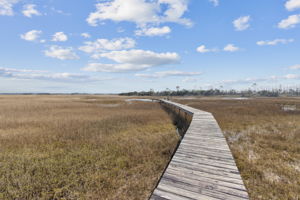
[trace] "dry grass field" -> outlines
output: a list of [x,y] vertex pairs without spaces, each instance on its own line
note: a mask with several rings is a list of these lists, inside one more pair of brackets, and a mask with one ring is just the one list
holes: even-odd
[[147,199],[166,165],[178,141],[176,131],[168,115],[162,110],[158,104],[138,102],[129,103],[118,97],[86,96],[0,96],[0,199],[30,200],[39,199],[93,199],[110,200]]
[[[198,99],[171,99],[184,104],[207,111],[212,112],[219,123],[227,139],[249,193],[251,199],[256,200],[278,200],[300,200],[300,99],[294,98],[264,98],[258,99],[238,100],[214,98],[200,98]],[[283,111],[283,105],[289,105],[297,110]]]

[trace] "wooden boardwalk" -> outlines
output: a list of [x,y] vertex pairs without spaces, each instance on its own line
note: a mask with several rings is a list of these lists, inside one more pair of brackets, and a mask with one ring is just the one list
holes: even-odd
[[180,104],[168,101],[162,100],[161,103],[173,108],[181,111],[193,116],[190,126],[184,136],[178,148],[155,189],[150,198],[152,200],[195,200],[236,199],[249,199],[243,182],[225,138],[212,114]]

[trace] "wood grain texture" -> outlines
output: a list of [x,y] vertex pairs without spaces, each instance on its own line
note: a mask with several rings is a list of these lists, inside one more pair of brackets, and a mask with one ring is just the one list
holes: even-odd
[[150,198],[150,200],[216,200],[225,199],[232,200],[249,199],[248,194],[233,157],[225,138],[218,124],[212,114],[184,105],[164,100],[161,100],[161,104],[178,111],[178,110],[192,116],[192,121],[171,161],[170,162]]

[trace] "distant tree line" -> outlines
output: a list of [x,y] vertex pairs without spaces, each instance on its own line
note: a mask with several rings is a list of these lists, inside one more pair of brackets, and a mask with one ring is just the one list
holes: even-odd
[[300,96],[300,88],[284,90],[280,89],[275,89],[267,90],[269,89],[259,90],[255,90],[251,89],[245,90],[223,90],[219,89],[199,90],[188,90],[184,89],[180,90],[177,87],[177,90],[173,90],[167,89],[163,91],[155,91],[151,89],[150,91],[131,92],[123,93],[122,93],[118,95],[127,96],[233,96],[250,97],[254,96],[267,97],[291,96]]

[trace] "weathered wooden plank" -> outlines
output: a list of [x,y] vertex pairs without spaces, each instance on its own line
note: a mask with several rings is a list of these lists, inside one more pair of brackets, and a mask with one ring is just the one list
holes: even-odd
[[[205,200],[224,199],[248,199],[248,194],[234,160],[226,140],[218,124],[211,113],[206,112],[176,103],[162,100],[161,103],[171,109],[173,109],[183,117],[187,114],[192,116],[192,120],[176,152],[155,189],[150,198],[152,200],[195,200],[201,199]],[[184,111],[186,114],[182,114]]]
[[203,177],[208,178],[213,180],[217,180],[221,182],[227,182],[235,184],[239,184],[239,185],[243,186],[243,184],[242,180],[230,177],[222,176],[214,174],[210,174],[206,172],[198,171],[191,169],[179,166],[173,167],[174,166],[169,166],[165,173],[171,172],[175,172],[180,173],[189,174],[192,176],[199,177]]
[[[162,189],[158,188],[154,191],[154,193],[153,194],[157,196],[159,196],[169,200],[193,200],[192,198],[186,197],[179,194],[172,193],[172,191],[166,191]],[[153,200],[152,196],[151,199]]]
[[186,143],[185,141],[180,145],[181,149],[192,149],[204,151],[206,150],[207,151],[217,153],[223,153],[225,157],[225,155],[232,157],[231,153],[227,148],[226,150],[226,146],[218,147],[214,147],[208,144],[205,144],[201,142],[199,142],[199,145],[195,145],[194,143]]
[[218,151],[211,150],[211,152],[209,148],[201,147],[197,148],[199,149],[194,148],[184,147],[183,146],[179,148],[178,151],[188,154],[191,153],[197,154],[210,156],[215,157],[222,157],[224,159],[234,160],[233,159],[233,157],[227,154],[223,154],[218,152]]
[[216,157],[208,156],[201,154],[193,154],[193,152],[191,152],[188,154],[181,151],[179,152],[177,152],[175,156],[182,157],[193,157],[194,159],[201,160],[208,160],[206,161],[217,163],[221,165],[227,165],[236,167],[235,163],[230,159],[231,160],[221,159],[221,157]]
[[191,162],[175,161],[172,160],[169,165],[171,167],[176,167],[178,166],[186,168],[192,170],[205,173],[227,177],[231,177],[233,178],[240,179],[240,175],[239,174],[236,170],[228,171],[223,170],[215,168],[204,166],[206,165],[198,166],[200,165],[191,164]]
[[194,180],[206,182],[213,184],[222,186],[234,189],[236,189],[244,191],[245,189],[242,184],[240,184],[236,183],[231,180],[221,179],[223,180],[215,179],[211,176],[207,177],[206,177],[200,174],[196,174],[191,171],[190,173],[186,172],[182,170],[181,171],[177,171],[172,169],[167,169],[169,170],[165,172],[165,176],[170,175],[175,175],[178,177],[183,177],[187,178],[191,180]]
[[214,161],[207,159],[201,158],[203,159],[199,159],[199,157],[191,157],[187,155],[188,156],[182,156],[178,154],[176,154],[173,158],[172,160],[183,160],[188,162],[192,162],[199,163],[199,164],[203,163],[209,166],[216,166],[214,167],[222,168],[230,170],[237,170],[236,166],[235,166],[231,163],[226,163],[222,162]]
[[221,184],[220,185],[218,181],[212,181],[208,179],[204,179],[198,180],[200,179],[195,179],[189,176],[178,176],[178,174],[173,174],[167,173],[162,180],[162,181],[166,179],[175,181],[175,182],[193,185],[195,186],[199,186],[203,187],[203,190],[207,190],[208,187],[210,191],[212,187],[217,192],[229,194],[231,194],[235,196],[239,196],[245,198],[245,194],[246,196],[247,194],[244,188],[240,187],[236,187],[236,185],[228,184],[227,185]]
[[193,164],[193,166],[207,166],[209,168],[215,169],[215,168],[219,169],[220,168],[226,170],[233,170],[237,171],[237,170],[236,166],[231,165],[223,164],[216,162],[211,162],[210,160],[204,159],[200,159],[187,156],[183,156],[175,155],[172,160],[176,161],[181,162],[181,161],[187,164]]
[[210,197],[220,199],[247,199],[247,193],[245,193],[246,195],[232,191],[221,189],[216,186],[217,185],[210,184],[203,182],[199,182],[191,184],[192,183],[184,182],[184,178],[176,179],[180,181],[176,181],[171,179],[163,178],[160,183],[166,185],[166,186],[170,186],[174,188],[178,188],[186,190],[186,195],[188,195],[188,193],[193,192],[198,194],[198,196],[202,195],[206,197]]
[[174,187],[174,186],[170,184],[160,183],[158,187],[158,189],[165,190],[165,191],[173,193],[184,197],[185,198],[189,198],[195,200],[214,200],[219,199],[221,198],[216,198],[201,194],[200,192],[196,191],[192,191],[186,188],[182,187]]

